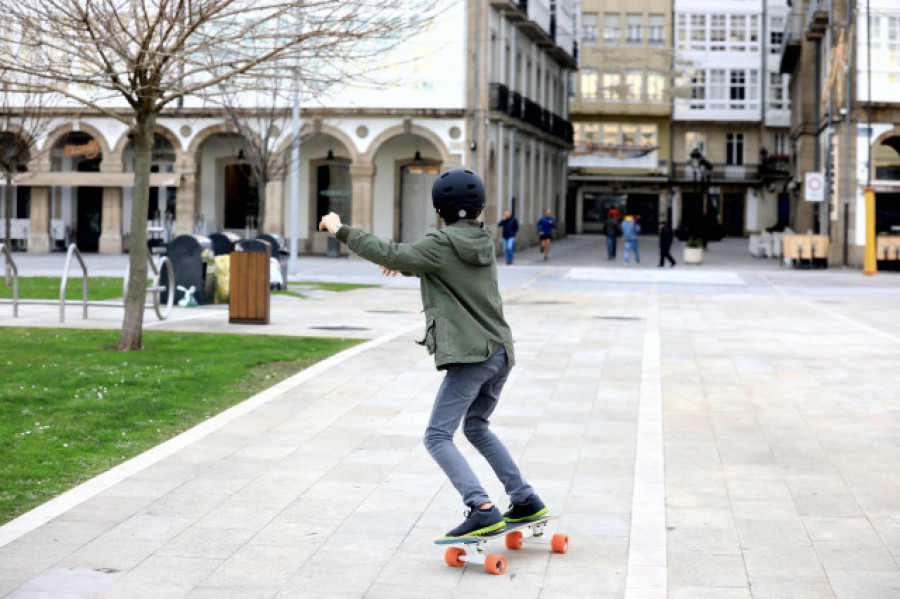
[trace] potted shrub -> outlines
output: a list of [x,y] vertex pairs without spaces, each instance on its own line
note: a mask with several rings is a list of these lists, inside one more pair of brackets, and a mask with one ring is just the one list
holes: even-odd
[[684,249],[684,264],[698,264],[702,263],[703,257],[703,244],[701,239],[696,237],[690,237],[688,240]]

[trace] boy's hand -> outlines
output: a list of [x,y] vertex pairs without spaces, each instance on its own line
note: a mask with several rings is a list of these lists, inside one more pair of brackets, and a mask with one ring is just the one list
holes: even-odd
[[398,272],[399,271],[391,270],[383,266],[380,266],[381,271],[384,276],[396,276]]
[[322,217],[319,226],[320,231],[326,230],[330,233],[333,234],[342,224],[339,216],[336,213],[332,212]]

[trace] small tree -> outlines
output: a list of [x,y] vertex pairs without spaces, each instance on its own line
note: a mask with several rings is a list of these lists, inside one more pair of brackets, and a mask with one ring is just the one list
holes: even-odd
[[30,91],[26,85],[23,90],[8,73],[0,73],[0,153],[0,175],[3,179],[5,206],[4,213],[5,225],[2,237],[7,247],[11,247],[11,229],[15,197],[13,184],[16,176],[27,170],[28,164],[36,158],[38,140],[46,134],[51,122],[50,112],[57,102],[49,94]]
[[245,93],[269,89],[294,67],[314,62],[324,65],[353,65],[363,71],[370,55],[400,42],[404,28],[415,22],[405,15],[429,13],[435,7],[427,0],[271,0],[264,2],[253,0],[0,0],[0,14],[4,14],[4,25],[0,30],[0,66],[17,76],[36,78],[35,89],[56,92],[76,105],[84,106],[123,122],[132,130],[135,142],[135,175],[130,228],[130,272],[118,350],[140,349],[147,278],[146,228],[152,145],[157,119],[166,107],[175,102],[220,95],[225,87]]

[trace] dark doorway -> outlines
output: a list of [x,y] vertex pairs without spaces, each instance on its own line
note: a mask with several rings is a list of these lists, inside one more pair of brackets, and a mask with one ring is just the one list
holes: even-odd
[[[225,196],[223,225],[225,229],[242,229],[251,225],[248,219],[257,219],[259,210],[259,201],[257,181],[250,164],[234,164],[224,167],[224,178]],[[158,200],[158,190],[156,190],[157,196],[155,204]]]
[[658,194],[646,194],[630,193],[627,197],[626,209],[624,215],[633,215],[637,217],[640,225],[642,234],[649,234],[653,235],[657,233],[659,226],[658,218],[659,210],[659,198]]
[[743,193],[725,193],[723,207],[723,222],[725,229],[725,235],[733,237],[744,237],[744,222],[745,206]]
[[900,193],[877,193],[875,200],[875,223],[876,233],[890,233],[897,234],[900,230]]
[[103,188],[97,187],[83,187],[77,187],[76,225],[77,229],[76,242],[80,252],[96,252],[99,248],[99,240],[101,232],[102,204],[102,198]]
[[[96,252],[99,248],[99,240],[101,233],[103,187],[78,187],[76,193],[76,225],[77,229],[76,236],[76,243],[81,252]],[[89,158],[86,157],[77,164],[77,171],[82,172],[99,172],[102,155]]]

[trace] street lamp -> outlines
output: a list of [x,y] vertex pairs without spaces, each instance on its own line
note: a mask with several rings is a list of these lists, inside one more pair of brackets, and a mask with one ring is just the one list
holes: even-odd
[[698,148],[694,148],[690,155],[691,166],[693,170],[695,184],[699,173],[701,186],[702,216],[699,228],[704,248],[706,247],[709,235],[707,230],[708,194],[708,188],[710,176],[714,166],[705,158]]

